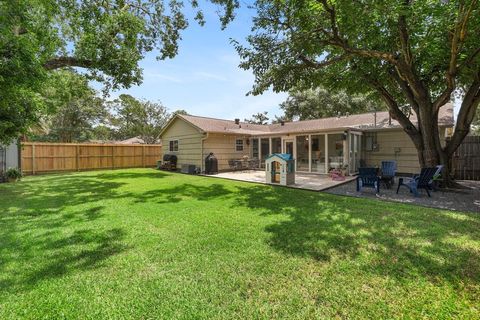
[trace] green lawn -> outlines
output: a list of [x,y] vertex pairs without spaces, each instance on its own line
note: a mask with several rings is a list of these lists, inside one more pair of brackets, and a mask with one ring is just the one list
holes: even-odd
[[306,191],[161,172],[150,169],[134,169],[29,177],[18,184],[0,184],[0,319],[28,318],[33,319],[169,318],[196,319],[228,318],[232,319],[253,318],[429,318],[440,319],[480,317],[480,216],[370,200],[344,197]]

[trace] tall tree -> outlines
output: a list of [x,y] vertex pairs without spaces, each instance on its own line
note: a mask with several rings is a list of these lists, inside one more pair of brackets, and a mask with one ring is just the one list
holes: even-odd
[[[39,89],[49,71],[67,67],[83,68],[89,77],[104,82],[107,88],[128,87],[142,82],[142,70],[138,64],[148,51],[159,50],[158,59],[172,58],[177,54],[181,31],[187,28],[189,21],[183,11],[186,4],[183,0],[97,0],[83,1],[61,0],[1,0],[0,6],[0,140],[6,141],[16,136],[37,120],[40,114],[46,111],[38,94]],[[212,0],[213,3],[221,4],[224,10],[220,20],[224,27],[233,17],[233,11],[238,5],[238,0]],[[187,2],[193,10],[195,21],[204,24],[203,13],[198,7],[198,0]]]
[[266,111],[262,112],[259,112],[255,114],[254,113],[250,119],[244,119],[245,122],[253,124],[259,124],[264,125],[268,123],[269,117],[267,116],[268,112]]
[[[397,120],[414,143],[422,167],[443,163],[449,172],[449,159],[467,134],[480,101],[480,43],[477,38],[480,33],[480,6],[478,0],[434,1],[388,0],[367,0],[360,2],[345,0],[332,0],[280,1],[256,0],[257,15],[254,19],[253,34],[248,37],[248,47],[234,42],[242,60],[241,67],[252,70],[255,76],[255,85],[252,92],[257,95],[272,86],[275,91],[287,91],[295,87],[312,88],[322,84],[328,89],[346,89],[348,93],[375,92],[385,103],[392,118]],[[440,108],[449,102],[455,89],[463,91],[463,98],[452,138],[443,146],[439,135],[438,117]],[[418,116],[418,126],[410,120],[403,107],[407,107]]]
[[284,115],[285,119],[296,119],[303,120],[314,119],[367,112],[376,110],[379,104],[374,102],[372,99],[364,95],[350,95],[343,91],[335,93],[319,86],[318,88],[298,91],[292,91],[286,101],[280,104],[280,108],[284,111]]
[[170,116],[166,109],[161,103],[157,103],[144,100],[138,100],[129,95],[123,94],[113,102],[113,106],[116,115],[112,123],[117,127],[117,138],[122,139],[126,139],[134,137],[138,137],[145,141],[145,143],[150,144],[157,143],[160,137],[160,133],[163,127],[167,122]]
[[38,134],[34,135],[33,139],[38,140],[60,142],[71,142],[84,141],[94,137],[93,132],[94,126],[99,124],[105,121],[107,114],[102,98],[98,96],[96,91],[89,87],[88,81],[85,77],[70,70],[61,70],[51,74],[46,84],[42,94],[45,99],[45,104],[48,105],[52,113],[42,118],[45,134]]

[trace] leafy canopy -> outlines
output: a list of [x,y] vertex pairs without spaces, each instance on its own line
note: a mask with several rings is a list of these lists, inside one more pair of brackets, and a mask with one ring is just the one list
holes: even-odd
[[[39,120],[40,116],[49,111],[45,106],[40,92],[49,71],[67,67],[81,67],[88,77],[104,83],[105,89],[125,87],[142,83],[142,72],[139,63],[149,51],[158,51],[158,59],[173,58],[178,52],[178,43],[181,38],[181,32],[188,27],[190,14],[193,13],[191,18],[203,25],[204,19],[197,0],[188,1],[178,0],[97,0],[83,1],[61,0],[24,0],[20,1],[0,1],[0,141],[6,142],[22,133]],[[223,26],[233,19],[234,11],[238,6],[238,0],[210,0],[222,7],[221,20]]]
[[138,137],[145,141],[145,143],[150,144],[158,143],[160,136],[160,132],[169,119],[170,115],[165,107],[161,103],[157,103],[145,100],[139,100],[127,94],[122,94],[119,98],[110,103],[114,113],[112,123],[116,130],[115,136],[121,140],[134,137]]
[[[254,27],[246,45],[233,41],[242,59],[241,67],[252,71],[255,76],[255,84],[251,92],[258,95],[272,86],[274,91],[285,91],[315,88],[320,85],[329,90],[345,90],[350,94],[374,93],[385,102],[391,116],[399,122],[416,147],[421,166],[430,166],[442,163],[448,167],[448,160],[467,134],[480,101],[480,43],[477,38],[480,33],[480,2],[476,0],[431,1],[395,0],[364,0],[360,1],[342,0],[258,0],[254,3],[258,14],[254,19]],[[443,145],[439,135],[438,118],[440,108],[449,102],[456,91],[464,93],[452,139]],[[412,123],[409,116],[412,111],[417,115],[418,123]]]
[[264,125],[267,124],[269,119],[267,110],[263,112],[259,112],[255,114],[254,113],[250,119],[244,119],[245,122],[255,124],[260,124]]
[[350,95],[343,91],[338,93],[334,93],[322,87],[314,89],[309,89],[302,91],[295,91],[290,94],[286,101],[280,104],[280,106],[284,113],[283,119],[294,120],[305,120],[361,113],[373,111],[377,110],[381,104],[374,102],[370,97],[363,95]]
[[103,98],[98,95],[96,91],[89,86],[87,79],[83,76],[71,70],[58,70],[50,73],[45,89],[42,93],[45,103],[50,107],[51,113],[42,117],[41,122],[41,130],[33,136],[33,140],[38,140],[60,142],[74,142],[88,140],[94,138],[94,127],[107,121],[108,113],[104,104]]

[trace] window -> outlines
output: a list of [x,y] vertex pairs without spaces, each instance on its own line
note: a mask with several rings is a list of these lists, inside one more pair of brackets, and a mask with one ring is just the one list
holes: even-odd
[[252,157],[254,158],[258,158],[259,156],[259,139],[256,139],[256,138],[252,140]]
[[169,141],[169,150],[170,152],[174,152],[178,151],[178,140],[171,140],[173,141]]
[[236,151],[243,151],[244,149],[244,140],[242,139],[236,139],[235,148],[236,146]]

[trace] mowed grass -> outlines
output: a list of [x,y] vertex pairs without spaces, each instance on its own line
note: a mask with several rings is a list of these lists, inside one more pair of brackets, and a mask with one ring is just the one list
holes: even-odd
[[151,169],[133,169],[28,177],[18,184],[0,184],[0,319],[103,319],[107,318],[166,319],[219,319],[392,318],[471,319],[480,317],[480,217],[474,214],[445,211],[378,201],[337,196],[313,192],[162,172]]

